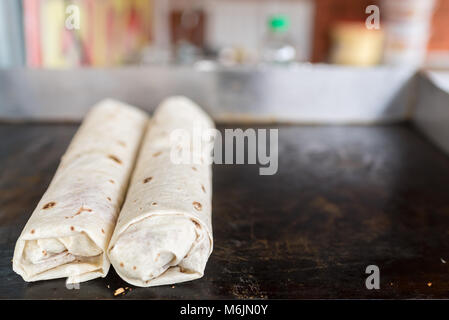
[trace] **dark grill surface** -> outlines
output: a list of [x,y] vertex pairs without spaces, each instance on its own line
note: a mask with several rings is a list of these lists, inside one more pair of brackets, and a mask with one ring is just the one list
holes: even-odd
[[[112,267],[107,277],[80,284],[80,290],[67,290],[64,279],[27,283],[12,271],[11,262],[15,243],[23,227],[48,185],[65,150],[78,126],[67,124],[0,124],[0,278],[0,298],[68,299],[155,298],[169,299],[298,298],[449,298],[449,158],[437,149],[411,127],[406,125],[388,126],[279,126],[279,170],[275,176],[260,176],[258,165],[214,165],[213,221],[215,246],[202,279],[172,286],[137,288],[129,286],[117,276]],[[380,290],[367,290],[365,286],[365,268],[372,264],[380,267]],[[114,297],[114,291],[121,287],[131,287],[124,295]]]

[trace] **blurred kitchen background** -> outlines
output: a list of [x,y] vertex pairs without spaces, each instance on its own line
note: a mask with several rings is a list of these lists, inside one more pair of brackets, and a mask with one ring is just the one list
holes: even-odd
[[[1,0],[0,5],[0,68],[18,67],[43,68],[111,67],[123,65],[164,65],[169,64],[201,66],[207,68],[219,65],[228,66],[241,66],[265,64],[287,65],[309,63],[325,63],[364,66],[384,64],[391,65],[408,65],[437,69],[449,69],[449,0],[239,0],[18,0]],[[380,18],[380,25],[376,29],[376,18]],[[77,26],[76,15],[80,18]]]

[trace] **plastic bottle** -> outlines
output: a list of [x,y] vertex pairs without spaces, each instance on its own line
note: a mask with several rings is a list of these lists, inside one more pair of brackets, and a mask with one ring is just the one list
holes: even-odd
[[295,61],[296,57],[296,50],[290,38],[288,31],[289,25],[289,21],[287,17],[283,15],[271,15],[268,20],[268,32],[265,37],[262,52],[262,59],[265,63],[276,64],[288,64]]

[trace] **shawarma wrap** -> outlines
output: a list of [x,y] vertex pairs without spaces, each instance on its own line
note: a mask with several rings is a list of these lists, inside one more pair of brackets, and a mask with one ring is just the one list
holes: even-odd
[[117,217],[125,195],[128,182],[148,119],[145,113],[131,106],[112,100],[104,100],[94,107],[88,114],[73,139],[63,157],[52,181],[24,228],[16,244],[13,260],[13,269],[27,281],[33,281],[66,277],[69,284],[106,276],[110,266],[106,253],[106,249],[114,229]]
[[[211,170],[210,160],[204,150],[211,150],[212,139],[196,140],[201,147],[199,152],[193,147],[195,138],[194,127],[202,130],[215,128],[212,120],[193,102],[183,97],[173,97],[164,101],[157,109],[149,124],[132,177],[126,199],[108,248],[108,255],[116,271],[125,281],[137,286],[146,287],[183,282],[199,278],[203,276],[206,263],[212,251],[211,199],[212,195]],[[172,133],[180,130],[185,132],[183,148],[187,144],[192,147],[191,157],[192,163],[177,163],[172,157],[176,144],[172,140]],[[200,160],[195,162],[193,155]]]

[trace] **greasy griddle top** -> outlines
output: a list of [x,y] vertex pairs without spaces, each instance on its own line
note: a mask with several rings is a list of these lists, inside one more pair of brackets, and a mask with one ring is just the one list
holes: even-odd
[[[0,298],[65,298],[69,299],[116,298],[218,299],[235,298],[449,298],[449,159],[409,126],[279,126],[279,172],[272,176],[259,176],[257,165],[215,165],[213,173],[213,221],[215,246],[202,279],[173,286],[135,288],[120,280],[112,268],[106,278],[81,283],[79,290],[67,290],[64,279],[27,283],[12,271],[11,262],[16,239],[54,174],[59,160],[76,130],[77,125],[61,124],[1,124],[0,129],[0,265]],[[365,289],[365,268],[372,264],[380,267],[381,290]],[[114,298],[113,291],[121,287],[132,287],[124,294]]]

